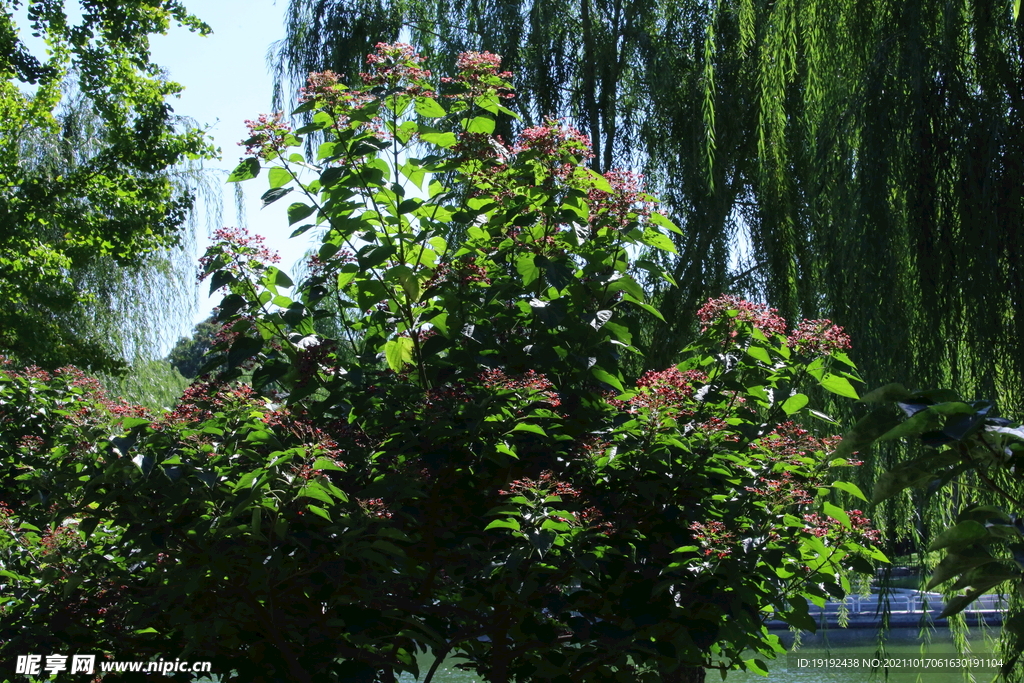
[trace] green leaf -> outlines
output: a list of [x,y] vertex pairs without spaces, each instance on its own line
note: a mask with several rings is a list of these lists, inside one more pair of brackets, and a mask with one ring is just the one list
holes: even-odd
[[333,461],[325,457],[318,457],[314,462],[311,470],[318,471],[330,470],[339,471],[344,471],[344,468]]
[[595,364],[591,369],[591,374],[598,380],[610,385],[615,388],[620,392],[625,391],[620,378],[610,373]]
[[826,374],[820,381],[821,386],[828,391],[846,397],[859,400],[859,396],[854,388],[846,378],[838,375],[830,374]]
[[652,212],[649,217],[650,221],[655,224],[664,227],[672,232],[681,235],[685,233],[669,219],[665,216],[656,212]]
[[826,515],[840,522],[848,529],[852,528],[851,522],[846,511],[831,503],[826,501],[823,506],[823,510]]
[[454,133],[447,132],[443,133],[426,133],[421,135],[420,137],[423,141],[439,146],[437,147],[448,148],[454,146],[458,141],[458,140]]
[[834,481],[831,486],[834,488],[841,490],[867,502],[868,500],[865,495],[858,486],[850,482],[840,481]]
[[438,118],[446,116],[447,112],[437,101],[432,98],[426,97],[417,97],[414,106],[416,113],[427,118]]
[[298,492],[297,497],[306,497],[321,501],[329,505],[333,505],[335,501],[326,490],[318,483],[314,481],[309,481]]
[[913,395],[901,384],[895,383],[891,383],[874,390],[863,396],[860,400],[866,403],[877,403],[903,401],[908,399]]
[[473,134],[483,134],[488,135],[493,133],[495,129],[495,121],[492,117],[486,116],[477,116],[464,123],[466,132]]
[[275,202],[284,196],[292,192],[293,188],[275,188],[269,190],[262,195],[261,198],[262,203],[261,208],[265,208],[269,205]]
[[766,364],[770,365],[772,364],[772,360],[767,350],[762,347],[752,343],[751,346],[747,349],[746,353],[753,358]]
[[543,436],[547,436],[546,432],[539,426],[533,424],[525,423],[519,423],[510,431],[524,431],[538,434]]
[[654,230],[648,227],[644,231],[643,236],[640,241],[644,244],[660,250],[675,254],[679,253],[671,239],[662,233]]
[[808,397],[800,392],[791,396],[782,403],[782,410],[788,415],[792,415],[799,411],[807,405],[809,401]]
[[519,521],[513,518],[509,518],[505,519],[499,519],[491,521],[484,529],[484,531],[497,528],[510,529],[514,531],[520,531],[521,527]]
[[395,372],[400,372],[404,364],[412,362],[413,340],[408,337],[401,337],[388,341],[385,345],[385,355],[390,369]]
[[243,160],[232,172],[229,176],[226,182],[240,182],[254,178],[259,175],[261,168],[259,158],[251,157]]
[[517,272],[523,277],[523,286],[528,287],[540,276],[541,270],[535,263],[535,253],[526,253],[517,258],[516,263]]
[[288,213],[289,225],[293,225],[307,217],[315,211],[314,207],[299,202],[289,205],[287,213]]
[[990,535],[984,524],[974,520],[967,520],[943,532],[934,538],[928,549],[932,551],[948,548],[958,548],[971,545],[979,541],[988,539]]
[[307,510],[308,510],[332,523],[333,521],[327,511],[317,506],[311,505],[306,505]]
[[657,309],[650,305],[634,298],[628,294],[623,294],[623,301],[627,301],[640,308],[650,313],[663,322],[665,322],[665,320],[661,313]]
[[969,570],[997,560],[985,548],[978,546],[970,546],[957,553],[949,552],[936,567],[925,589],[929,590]]
[[273,166],[268,173],[268,178],[271,189],[275,189],[280,188],[289,183],[293,178],[292,174],[284,168],[277,166]]

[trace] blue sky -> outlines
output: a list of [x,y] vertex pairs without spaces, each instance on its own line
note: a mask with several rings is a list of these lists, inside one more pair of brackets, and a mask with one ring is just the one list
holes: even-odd
[[[216,0],[201,2],[185,0],[186,7],[213,28],[213,34],[204,38],[173,25],[167,35],[151,37],[152,61],[166,69],[170,78],[186,87],[179,99],[171,103],[176,113],[193,118],[200,124],[209,126],[209,133],[223,154],[221,160],[206,163],[208,168],[222,170],[223,177],[239,163],[243,149],[236,144],[248,136],[244,121],[271,111],[272,81],[266,58],[269,45],[284,37],[285,0]],[[288,270],[303,255],[308,243],[304,238],[288,239],[290,232],[286,215],[287,202],[280,202],[261,210],[259,197],[267,189],[266,180],[261,177],[240,184],[246,196],[246,224],[251,232],[263,235],[282,256],[281,268]],[[237,226],[234,204],[233,186],[223,185],[223,223]],[[212,305],[204,291],[200,291],[200,306],[197,321],[207,316]],[[205,232],[207,207],[200,207],[200,232]],[[205,234],[200,234],[200,243],[205,244]]]

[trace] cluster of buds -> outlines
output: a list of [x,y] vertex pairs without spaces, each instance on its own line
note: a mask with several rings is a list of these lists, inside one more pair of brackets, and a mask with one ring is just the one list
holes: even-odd
[[[718,298],[710,298],[697,312],[697,316],[703,325],[701,331],[705,331],[718,322],[727,321],[734,327],[734,321],[746,322],[767,335],[784,334],[786,329],[786,321],[777,314],[777,310],[763,305],[747,301],[735,296],[726,295]],[[735,318],[731,318],[726,314],[732,310],[739,311]],[[730,333],[730,338],[735,338],[738,332],[733,328]]]
[[411,45],[399,42],[391,43],[377,43],[375,52],[367,56],[366,62],[371,68],[371,72],[359,74],[367,86],[382,86],[390,88],[404,87],[407,94],[429,96],[433,96],[426,81],[431,76],[431,72],[418,66],[426,59],[416,53]]
[[514,480],[508,484],[508,489],[499,489],[499,494],[505,496],[520,496],[526,494],[534,495],[543,499],[552,496],[577,498],[582,493],[569,483],[557,480],[552,471],[543,471],[537,480],[526,478]]
[[373,100],[371,95],[355,90],[349,90],[341,83],[339,75],[331,70],[326,71],[310,73],[307,79],[307,85],[300,90],[299,101],[305,103],[310,102],[317,108],[330,114],[335,121],[334,128],[340,130],[349,127],[351,114]]
[[500,368],[483,371],[479,376],[479,380],[488,388],[494,388],[510,390],[518,392],[528,392],[528,396],[539,393],[542,400],[553,407],[559,406],[561,402],[556,392],[553,391],[554,386],[546,376],[531,369],[516,378],[509,378]]
[[588,196],[593,210],[589,221],[593,230],[606,225],[619,230],[650,216],[653,209],[653,198],[643,190],[643,175],[623,170],[613,170],[603,174],[611,187],[611,193],[595,188],[589,189]]
[[707,381],[707,376],[702,372],[695,370],[680,371],[675,366],[662,371],[647,371],[637,382],[637,393],[623,404],[631,413],[641,409],[656,411],[664,416],[675,418],[686,413],[685,405],[690,401],[695,391],[695,383],[700,384]]
[[219,268],[225,269],[236,276],[250,270],[260,271],[270,264],[279,263],[280,256],[266,247],[264,238],[259,235],[251,235],[245,228],[223,227],[215,231],[213,238],[215,242],[200,259],[200,267],[197,281],[202,282],[215,270]]
[[454,95],[448,97],[478,97],[491,93],[505,99],[515,97],[508,80],[513,76],[510,71],[500,71],[502,56],[487,52],[478,52],[470,51],[459,54],[456,64],[459,74],[456,78],[445,77],[441,79],[443,83],[460,85],[466,88],[466,93]]
[[292,134],[290,123],[283,120],[283,112],[278,112],[273,114],[262,114],[257,119],[244,121],[250,136],[238,144],[245,147],[245,154],[250,157],[272,159],[279,155],[287,145],[286,137]]
[[804,514],[803,519],[805,526],[805,531],[819,538],[834,540],[838,542],[852,535],[857,540],[873,544],[880,542],[880,532],[872,528],[871,521],[859,510],[851,510],[847,512],[850,522],[850,529],[846,528],[842,522],[831,517],[820,515],[816,513]]
[[835,352],[845,351],[851,349],[851,339],[840,326],[834,324],[829,320],[803,320],[794,331],[789,334],[787,340],[788,346],[799,354],[810,356],[823,356]]
[[566,179],[572,174],[580,162],[594,157],[590,138],[572,126],[564,125],[560,119],[548,119],[544,125],[525,129],[520,135],[518,143],[512,149],[513,154],[526,154],[536,159],[545,166],[549,167],[555,177]]
[[356,499],[362,509],[372,516],[381,519],[390,519],[394,516],[382,498],[374,498],[370,499]]
[[744,489],[756,495],[769,507],[780,507],[785,508],[796,505],[808,505],[812,503],[813,499],[806,489],[806,485],[797,481],[789,471],[783,471],[778,478],[764,477],[758,477],[754,486],[748,486]]
[[719,559],[727,558],[732,552],[732,547],[736,535],[728,531],[726,525],[722,522],[713,520],[706,522],[692,522],[689,528],[693,533],[693,537],[702,547],[704,556]]
[[800,464],[799,458],[820,452],[827,453],[834,451],[842,439],[841,435],[821,438],[815,436],[791,420],[778,425],[769,433],[760,439],[751,443],[750,447],[768,454],[773,461],[786,461],[792,464]]

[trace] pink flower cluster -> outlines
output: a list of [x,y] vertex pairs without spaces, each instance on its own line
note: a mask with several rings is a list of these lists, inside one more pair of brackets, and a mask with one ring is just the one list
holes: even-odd
[[796,481],[791,472],[785,471],[776,479],[765,477],[758,477],[755,486],[746,486],[745,490],[759,496],[770,507],[788,507],[796,505],[808,505],[812,503],[813,499],[806,489],[806,485]]
[[851,529],[847,530],[842,523],[834,518],[813,513],[807,514],[803,516],[806,531],[819,538],[834,538],[838,540],[849,535],[852,535],[862,541],[874,544],[881,540],[880,532],[872,528],[870,519],[865,516],[860,510],[850,510],[847,514],[850,520]]
[[391,44],[382,42],[376,45],[376,51],[367,56],[366,63],[372,67],[370,72],[360,74],[364,83],[370,86],[386,86],[392,88],[404,86],[409,94],[431,95],[425,80],[431,76],[431,72],[418,66],[426,59],[417,53],[411,45],[399,42]]
[[508,71],[499,71],[501,64],[501,56],[487,52],[477,52],[472,51],[459,54],[456,65],[460,75],[454,78],[445,77],[441,79],[443,83],[454,83],[464,85],[469,92],[448,97],[463,97],[467,96],[476,97],[491,92],[503,98],[510,98],[515,97],[507,80],[512,77],[512,73]]
[[381,519],[391,519],[393,515],[388,506],[382,498],[374,498],[372,499],[357,499],[359,506],[372,516]]
[[200,268],[197,281],[202,283],[212,272],[214,263],[221,259],[227,269],[238,276],[246,266],[261,266],[280,262],[280,256],[266,247],[264,238],[259,235],[250,235],[246,228],[225,227],[216,230],[213,237],[215,242],[199,260]]
[[790,348],[802,355],[817,356],[827,355],[833,352],[849,350],[851,346],[851,339],[840,326],[834,324],[829,320],[803,320],[798,326],[788,337],[787,341]]
[[558,119],[548,119],[544,125],[525,129],[520,135],[518,142],[511,151],[516,154],[528,154],[535,157],[543,164],[550,167],[555,176],[563,179],[570,176],[580,162],[593,157],[591,142],[589,138],[574,127],[565,125]]
[[695,383],[700,384],[707,381],[707,375],[697,370],[681,371],[674,367],[661,371],[648,371],[637,380],[638,393],[624,403],[632,413],[641,408],[662,412],[668,416],[675,417],[686,413],[684,406],[693,395],[695,390]]
[[551,390],[555,387],[542,373],[538,373],[532,369],[516,378],[509,378],[501,369],[491,369],[480,373],[479,378],[485,387],[505,389],[516,391],[524,390],[530,392],[540,392],[546,403],[553,407],[559,406],[561,402],[557,394]]
[[313,102],[317,108],[330,114],[335,120],[335,129],[347,128],[349,115],[372,100],[371,96],[362,92],[347,89],[340,81],[339,75],[332,71],[328,70],[323,72],[311,72],[307,79],[307,85],[300,90],[299,102]]
[[703,555],[708,556],[713,556],[718,559],[723,559],[729,556],[732,551],[730,546],[734,543],[735,535],[727,530],[726,525],[722,522],[713,520],[705,523],[693,522],[689,527],[693,534],[694,539],[703,546]]
[[536,493],[544,496],[555,495],[576,498],[580,496],[581,492],[569,483],[556,480],[552,471],[543,471],[537,480],[526,478],[515,480],[509,483],[508,489],[499,490],[499,494],[504,496],[515,495],[521,495],[525,493]]
[[283,113],[279,112],[274,114],[263,114],[254,120],[246,120],[245,124],[251,137],[237,144],[246,148],[246,155],[251,157],[266,158],[278,155],[285,148],[284,137],[292,132],[289,124],[283,120]]
[[[716,323],[725,320],[734,320],[749,323],[767,335],[776,334],[784,334],[786,329],[786,321],[777,314],[777,310],[761,304],[750,302],[735,296],[726,295],[721,297],[709,299],[697,312],[697,317],[703,324],[701,331],[704,332]],[[731,310],[739,311],[735,318],[727,318],[726,313]],[[736,337],[736,331],[732,330],[731,336]]]
[[762,449],[768,451],[774,459],[783,460],[801,457],[821,451],[827,454],[835,450],[842,438],[841,436],[833,436],[821,438],[815,436],[791,420],[780,424],[768,434],[750,445],[752,449]]
[[592,207],[598,209],[591,215],[590,224],[594,228],[606,225],[617,228],[623,228],[638,220],[649,216],[653,208],[653,202],[643,189],[643,175],[623,170],[613,170],[604,174],[612,189],[611,193],[595,188],[591,189],[588,194]]

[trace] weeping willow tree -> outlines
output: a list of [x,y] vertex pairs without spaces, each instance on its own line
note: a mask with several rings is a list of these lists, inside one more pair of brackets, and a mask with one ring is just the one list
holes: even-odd
[[[197,194],[210,194],[210,184],[200,173],[199,163],[214,152],[201,129],[173,114],[165,99],[182,90],[149,62],[148,34],[165,32],[173,20],[203,34],[210,30],[176,2],[83,3],[79,8],[34,0],[25,3],[0,1],[0,197],[0,354],[48,367],[72,363],[97,371],[114,371],[135,357],[150,354],[171,341],[160,336],[174,317],[191,318],[194,296],[192,269],[193,253],[189,216]],[[46,43],[45,57],[36,56],[22,38],[14,11],[24,3],[33,34]],[[79,20],[69,20],[68,12],[79,9]]]
[[[951,387],[967,397],[994,399],[1004,415],[1024,416],[1024,354],[1022,204],[1024,173],[1024,35],[1009,0],[982,1],[690,0],[290,0],[286,35],[270,56],[278,75],[278,102],[311,71],[329,68],[354,79],[373,43],[407,37],[429,57],[429,67],[448,73],[458,52],[469,49],[498,52],[515,78],[522,125],[534,125],[550,114],[567,118],[592,137],[598,171],[618,166],[641,171],[686,235],[677,239],[678,256],[663,261],[680,287],[655,291],[667,320],[650,322],[644,350],[648,369],[668,366],[692,333],[693,310],[708,297],[731,290],[775,305],[788,319],[831,317],[852,335],[857,362],[869,387],[895,381],[918,388]],[[957,498],[903,499],[879,513],[897,535],[924,536],[955,512]],[[892,448],[877,454],[875,471],[908,454]]]

